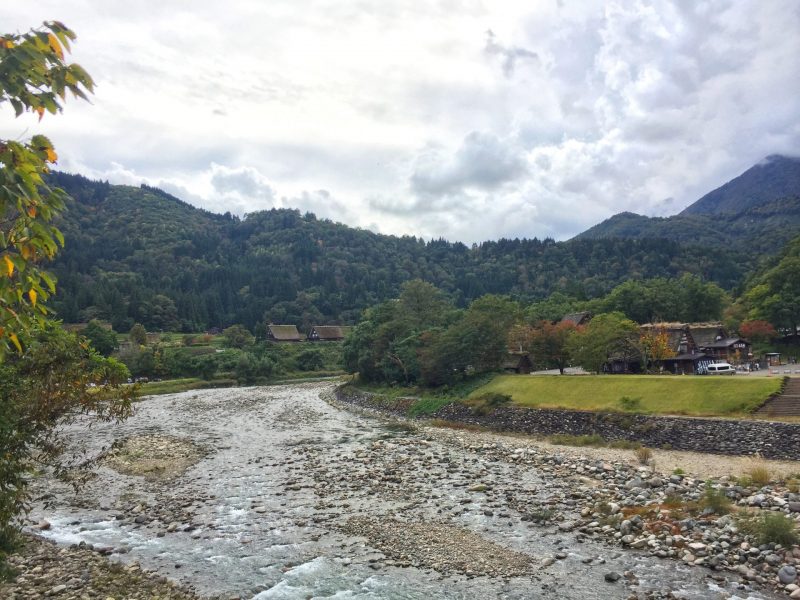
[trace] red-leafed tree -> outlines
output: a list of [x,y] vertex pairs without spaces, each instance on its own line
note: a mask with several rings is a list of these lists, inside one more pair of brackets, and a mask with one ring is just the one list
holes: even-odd
[[766,342],[777,337],[778,333],[772,324],[764,320],[751,320],[742,322],[739,328],[739,333],[745,338],[753,342]]

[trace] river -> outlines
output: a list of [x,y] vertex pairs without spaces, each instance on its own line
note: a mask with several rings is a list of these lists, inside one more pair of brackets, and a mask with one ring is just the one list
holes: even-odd
[[[739,589],[711,571],[653,557],[642,551],[624,550],[550,524],[538,524],[522,517],[536,505],[563,512],[578,510],[574,481],[450,441],[458,436],[445,436],[337,408],[325,399],[333,384],[316,384],[195,391],[147,398],[137,404],[135,414],[123,423],[68,428],[75,449],[83,444],[93,454],[117,440],[142,437],[187,440],[204,450],[202,459],[174,477],[154,478],[121,474],[102,464],[80,492],[51,481],[42,482],[32,516],[49,520],[51,528],[42,534],[64,544],[84,542],[107,548],[112,560],[137,561],[210,597],[270,599],[376,599],[573,598],[604,599],[638,597],[719,598],[774,598],[770,593]],[[604,579],[609,572],[629,575],[612,584]]]

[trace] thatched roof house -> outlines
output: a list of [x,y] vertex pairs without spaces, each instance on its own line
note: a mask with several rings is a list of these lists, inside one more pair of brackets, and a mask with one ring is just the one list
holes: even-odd
[[568,322],[573,324],[577,326],[585,325],[592,319],[593,315],[590,311],[583,311],[581,312],[571,313],[564,316],[561,320],[562,323]]
[[533,365],[528,353],[513,352],[509,352],[504,359],[502,365],[502,369],[508,372],[512,372],[520,374],[529,374],[533,369]]
[[280,342],[297,342],[302,341],[302,337],[295,325],[276,325],[270,324],[267,328],[267,336],[269,340]]
[[313,326],[310,330],[307,336],[308,340],[313,341],[334,341],[343,340],[353,327],[347,326]]

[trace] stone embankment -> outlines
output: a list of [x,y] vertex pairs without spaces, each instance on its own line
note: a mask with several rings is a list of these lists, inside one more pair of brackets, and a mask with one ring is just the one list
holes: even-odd
[[[650,415],[504,407],[497,408],[488,414],[477,414],[467,405],[452,402],[426,417],[475,425],[497,431],[541,435],[567,434],[574,435],[599,435],[605,439],[635,441],[649,447],[733,455],[760,455],[765,458],[795,460],[800,459],[800,423],[788,423],[767,421],[655,416]],[[349,386],[337,388],[337,399],[341,402],[404,417],[412,399],[385,399]]]

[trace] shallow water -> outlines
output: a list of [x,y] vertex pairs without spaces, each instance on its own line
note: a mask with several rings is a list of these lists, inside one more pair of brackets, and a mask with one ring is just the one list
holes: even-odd
[[[113,560],[131,561],[192,586],[202,595],[267,599],[334,598],[348,599],[623,598],[650,590],[672,590],[682,598],[774,598],[766,592],[738,591],[728,583],[710,580],[711,571],[668,561],[521,521],[519,512],[498,502],[514,493],[528,502],[545,502],[553,496],[568,497],[570,482],[559,480],[531,468],[498,461],[423,436],[382,419],[362,416],[332,406],[319,397],[331,384],[306,384],[289,386],[196,391],[149,398],[138,404],[136,414],[123,424],[70,430],[76,444],[83,440],[94,453],[116,439],[152,434],[188,438],[207,449],[209,454],[183,474],[167,482],[152,482],[99,467],[95,478],[76,496],[68,488],[49,482],[50,506],[36,505],[35,518],[46,518],[53,526],[43,534],[63,543],[85,542],[114,548]],[[535,557],[529,576],[507,578],[447,576],[428,568],[385,565],[384,555],[361,539],[341,533],[339,526],[352,516],[448,522],[506,547]],[[632,587],[603,581],[608,571],[633,571],[639,582]],[[468,483],[490,480],[495,494],[467,494]],[[401,484],[381,483],[377,468],[399,473]],[[567,551],[568,557],[544,568],[539,563],[559,551]],[[134,523],[136,505],[141,504],[148,523]],[[171,519],[190,529],[164,533]],[[493,515],[483,514],[491,503]]]

